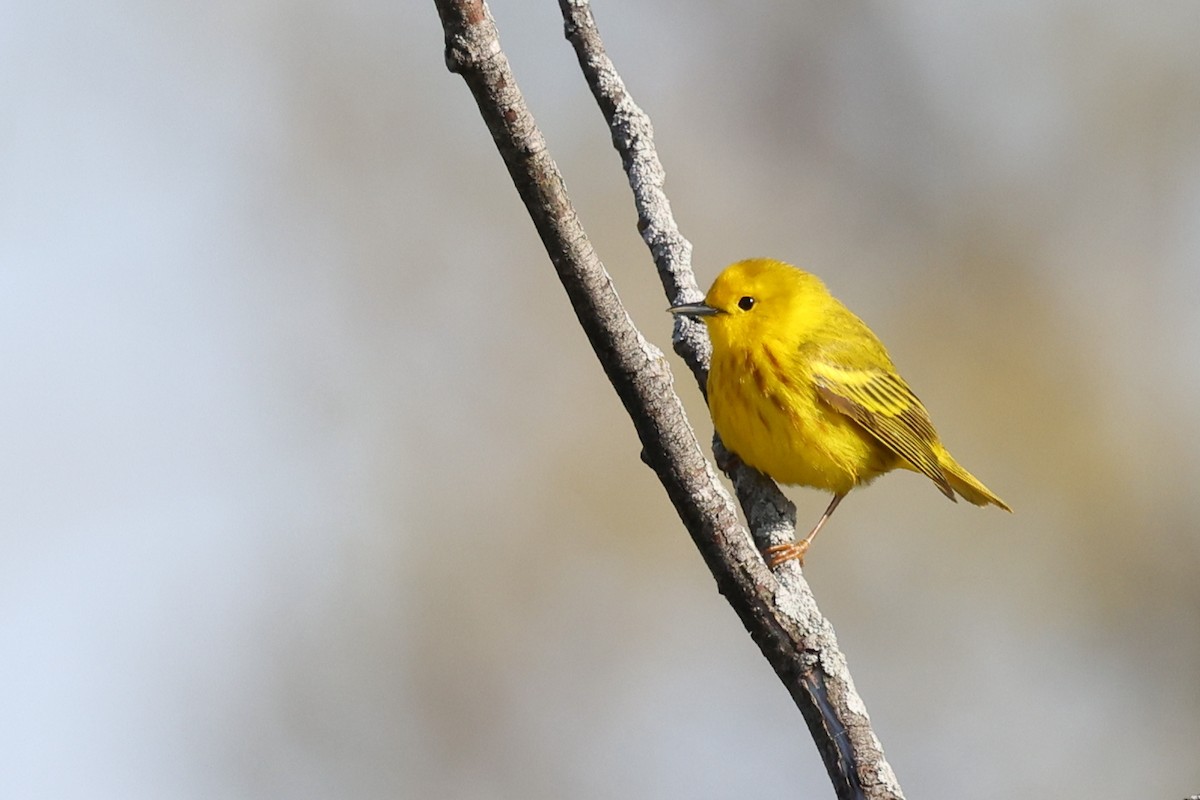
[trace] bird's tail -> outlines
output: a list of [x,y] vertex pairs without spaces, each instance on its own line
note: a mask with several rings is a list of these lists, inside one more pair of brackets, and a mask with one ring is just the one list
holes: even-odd
[[995,505],[1011,513],[1012,509],[1001,499],[959,464],[943,447],[937,455],[939,464],[951,487],[957,494],[967,501],[978,506]]

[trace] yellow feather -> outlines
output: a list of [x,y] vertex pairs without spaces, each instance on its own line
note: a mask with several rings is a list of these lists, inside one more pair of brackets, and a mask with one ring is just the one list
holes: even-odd
[[[671,308],[674,313],[702,318],[712,339],[713,353],[707,387],[709,404],[715,428],[728,448],[748,464],[782,483],[810,486],[836,494],[822,524],[843,494],[894,468],[907,468],[926,475],[952,500],[957,495],[977,505],[993,504],[1010,511],[1010,507],[957,463],[942,444],[923,405],[897,371],[883,345],[865,324],[830,294],[818,277],[785,263],[768,259],[752,259],[731,264],[718,276],[702,303]],[[822,523],[805,541],[799,557]]]

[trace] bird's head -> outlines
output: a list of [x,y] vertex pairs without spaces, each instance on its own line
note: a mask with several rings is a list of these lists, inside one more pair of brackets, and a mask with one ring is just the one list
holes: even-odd
[[750,346],[763,341],[781,342],[786,345],[800,345],[820,322],[831,296],[819,278],[796,267],[777,260],[757,258],[736,262],[725,268],[715,280],[702,303],[677,305],[668,309],[671,313],[700,319],[705,323],[717,350]]

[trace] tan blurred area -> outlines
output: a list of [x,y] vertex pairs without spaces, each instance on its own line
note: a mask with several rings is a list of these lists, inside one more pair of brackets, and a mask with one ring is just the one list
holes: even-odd
[[[0,473],[6,488],[0,519],[0,797],[538,798],[831,796],[801,717],[723,600],[640,453],[632,427],[588,347],[462,80],[446,71],[433,3],[26,4],[4,25],[0,178]],[[1200,792],[1200,416],[1200,5],[1004,4],[669,3],[596,0],[594,10],[616,67],[653,122],[672,204],[702,285],[739,257],[776,256],[814,271],[881,336],[958,459],[1014,507],[1015,515],[948,502],[919,475],[891,475],[851,495],[814,546],[805,572],[837,632],[879,736],[910,798],[1176,798]],[[615,152],[565,39],[555,3],[492,2],[503,44],[593,242],[642,332],[669,352],[671,323]],[[702,442],[712,429],[692,378],[672,355],[678,385]],[[802,520],[816,520],[828,498],[791,488]]]

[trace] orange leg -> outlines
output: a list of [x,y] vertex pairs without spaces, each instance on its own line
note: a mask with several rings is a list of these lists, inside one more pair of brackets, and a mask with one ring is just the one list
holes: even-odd
[[806,537],[799,541],[768,547],[764,554],[768,557],[767,564],[771,570],[789,560],[796,560],[803,566],[805,556],[813,540],[845,496],[846,492],[834,495],[831,502],[818,522]]

